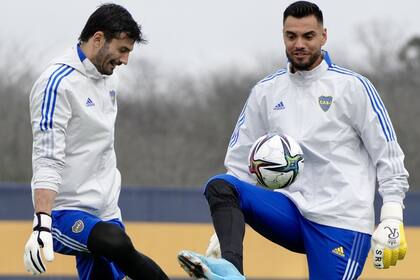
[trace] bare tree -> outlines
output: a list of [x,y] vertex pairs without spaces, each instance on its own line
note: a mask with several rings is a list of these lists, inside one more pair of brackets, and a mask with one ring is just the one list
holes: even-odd
[[[224,171],[223,162],[228,142],[242,107],[253,85],[264,76],[273,72],[276,68],[268,56],[260,58],[261,64],[252,71],[244,71],[240,66],[224,67],[210,71],[204,71],[198,75],[187,75],[182,70],[166,72],[151,62],[137,59],[130,61],[129,71],[123,73],[119,95],[119,110],[116,129],[116,149],[119,168],[123,175],[123,185],[147,186],[154,185],[195,187],[201,185],[211,176]],[[387,108],[406,156],[407,167],[411,174],[410,181],[412,190],[420,190],[420,174],[414,172],[420,168],[420,159],[415,156],[419,150],[420,128],[417,123],[420,118],[420,96],[419,63],[413,63],[419,56],[420,45],[417,37],[412,38],[396,49],[385,43],[376,49],[377,42],[381,42],[380,34],[369,31],[365,25],[363,32],[370,35],[361,41],[370,56],[369,66],[361,70],[377,87]],[[2,75],[0,79],[0,128],[2,132],[0,139],[0,181],[29,182],[31,177],[31,158],[32,138],[29,120],[28,99],[30,90],[35,78],[34,67],[28,66],[15,68],[13,63],[5,63],[0,68]]]
[[[32,67],[28,64],[16,64],[6,56],[0,70],[2,74],[0,78],[0,130],[2,133],[0,139],[0,181],[6,181],[29,182],[31,174],[31,160],[32,138],[29,117],[29,103],[28,99],[29,93],[33,81]],[[15,55],[25,60],[25,54],[24,49],[17,49],[13,51]],[[8,51],[3,49],[4,53],[8,53]]]
[[195,186],[203,184],[209,176],[219,172],[223,172],[223,158],[229,138],[237,117],[255,79],[249,74],[242,73],[237,69],[228,69],[200,77],[177,77],[165,82],[167,87],[170,91],[163,95],[158,91],[159,86],[151,86],[147,95],[139,95],[138,99],[120,100],[119,107],[119,116],[117,126],[117,148],[120,158],[119,163],[127,184],[158,185],[181,186]]
[[[368,26],[364,25],[364,29],[359,30],[362,38],[361,42],[366,48],[369,57],[370,66],[364,74],[372,80],[380,92],[383,101],[393,122],[399,142],[403,149],[406,156],[405,160],[406,166],[410,174],[410,180],[411,190],[420,191],[420,175],[417,171],[420,165],[420,160],[416,155],[419,149],[420,127],[417,123],[420,119],[420,82],[419,78],[420,70],[420,40],[418,36],[410,37],[405,43],[398,40],[399,36],[395,26],[383,24],[376,24]],[[386,34],[378,31],[386,29]]]

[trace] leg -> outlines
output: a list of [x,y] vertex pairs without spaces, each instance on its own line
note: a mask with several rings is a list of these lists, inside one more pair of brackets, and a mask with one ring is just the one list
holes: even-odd
[[103,256],[108,260],[114,262],[128,276],[134,280],[138,279],[163,280],[169,279],[158,265],[150,258],[136,251],[129,237],[119,225],[111,222],[98,222],[93,228],[88,240],[88,249],[97,257]]
[[119,270],[114,264],[102,257],[96,257],[91,254],[88,248],[88,238],[92,230],[97,223],[101,221],[100,219],[90,214],[83,211],[71,210],[52,211],[53,222],[52,229],[54,247],[54,251],[63,254],[72,255],[76,256],[77,269],[79,277],[79,279],[86,280],[104,279],[105,280],[118,280],[124,278],[124,273]]
[[97,257],[89,254],[76,255],[76,263],[79,276],[79,279],[86,280],[119,280],[124,278],[125,274],[120,271],[116,266],[103,257]]
[[249,184],[229,175],[219,175],[210,179],[206,187],[205,194],[209,204],[215,229],[220,241],[222,253],[222,257],[231,262],[242,272],[242,261],[243,249],[242,245],[245,228],[245,222],[266,238],[290,250],[297,252],[304,252],[303,241],[299,221],[301,216],[294,204],[286,197],[283,194]]
[[231,262],[243,275],[243,240],[245,232],[245,221],[244,216],[240,208],[238,198],[234,188],[230,186],[227,182],[221,179],[213,179],[207,185],[205,194],[209,204],[215,230],[218,236],[221,245],[222,257]]
[[321,225],[304,219],[303,218],[302,225],[305,241],[305,247],[307,254],[307,258],[309,270],[309,279],[353,280],[358,278],[361,273],[370,248],[370,235],[353,231]]

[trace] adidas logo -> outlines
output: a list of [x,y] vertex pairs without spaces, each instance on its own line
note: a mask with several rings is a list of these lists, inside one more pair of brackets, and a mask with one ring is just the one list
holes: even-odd
[[285,107],[282,101],[281,101],[272,109],[275,110],[281,110],[285,109]]
[[341,246],[338,247],[332,250],[332,254],[333,253],[341,257],[344,257],[345,256],[343,247]]
[[95,103],[89,98],[87,98],[86,105],[88,107],[95,106]]

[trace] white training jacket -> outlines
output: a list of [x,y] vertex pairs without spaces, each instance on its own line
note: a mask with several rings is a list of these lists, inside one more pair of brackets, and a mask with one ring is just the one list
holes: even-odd
[[58,192],[52,209],[59,210],[68,209],[85,211],[105,220],[121,217],[118,201],[121,185],[121,176],[116,166],[116,157],[114,149],[114,128],[117,111],[116,92],[116,79],[111,76],[106,76],[99,73],[95,67],[83,53],[80,48],[76,46],[50,64],[35,83],[30,94],[30,105],[31,121],[33,132],[33,167],[32,190],[39,189],[50,189]]
[[240,116],[230,141],[225,161],[228,173],[250,183],[256,183],[256,179],[248,171],[248,153],[253,142],[259,137],[269,132],[285,133],[295,139],[301,146],[304,154],[305,166],[303,172],[292,185],[280,190],[295,203],[304,217],[316,223],[372,234],[374,224],[374,210],[373,205],[376,182],[384,202],[392,201],[402,203],[408,188],[408,174],[403,163],[404,155],[399,145],[387,112],[376,90],[367,78],[331,63],[328,53],[324,52],[324,59],[320,65],[311,71],[289,72],[290,65],[265,78],[255,85]]

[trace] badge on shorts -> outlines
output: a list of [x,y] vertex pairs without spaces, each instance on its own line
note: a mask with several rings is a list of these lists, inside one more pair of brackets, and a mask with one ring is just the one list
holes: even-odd
[[319,104],[321,108],[324,112],[328,111],[332,103],[333,97],[331,96],[320,96],[319,99]]
[[84,228],[84,224],[82,220],[77,220],[72,227],[72,232],[74,233],[78,233],[82,232]]

